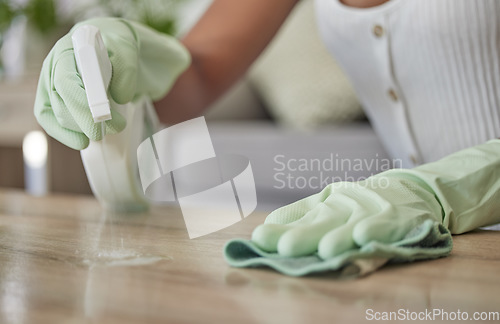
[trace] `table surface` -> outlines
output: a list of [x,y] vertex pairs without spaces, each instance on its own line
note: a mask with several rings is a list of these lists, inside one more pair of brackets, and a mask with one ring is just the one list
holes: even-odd
[[248,238],[253,228],[264,220],[265,214],[255,213],[239,223],[213,234],[190,241],[179,209],[175,207],[154,207],[147,213],[136,215],[113,215],[104,213],[93,198],[82,196],[52,196],[40,198],[30,197],[19,191],[0,190],[0,323],[80,323],[88,321],[110,323],[182,322],[223,323],[349,323],[364,322],[367,315],[400,310],[414,312],[441,310],[449,313],[466,312],[500,312],[500,232],[481,230],[454,237],[454,249],[449,257],[436,260],[387,266],[369,276],[352,280],[337,280],[329,274],[300,278],[286,277],[268,269],[238,269],[229,267],[221,256],[224,242],[235,237]]

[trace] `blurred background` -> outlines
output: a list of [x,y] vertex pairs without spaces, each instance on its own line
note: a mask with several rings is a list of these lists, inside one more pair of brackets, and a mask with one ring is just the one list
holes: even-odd
[[[319,191],[327,179],[355,181],[397,165],[397,161],[390,160],[363,114],[362,109],[350,84],[339,67],[323,46],[316,30],[313,0],[302,0],[269,46],[242,80],[213,106],[207,108],[206,118],[217,154],[232,153],[245,155],[250,159],[256,181],[259,210],[269,210]],[[33,115],[33,105],[38,77],[43,60],[55,42],[78,21],[97,16],[117,16],[139,21],[161,32],[181,37],[186,34],[213,1],[210,0],[0,0],[0,188],[17,188],[38,195],[52,193],[91,194],[79,153],[39,133],[30,133],[41,130]],[[316,160],[321,163],[316,168]]]

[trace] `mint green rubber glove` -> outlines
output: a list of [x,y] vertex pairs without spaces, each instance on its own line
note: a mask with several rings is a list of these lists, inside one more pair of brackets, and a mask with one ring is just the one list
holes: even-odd
[[452,248],[451,234],[457,234],[500,222],[500,140],[494,140],[485,144],[458,152],[439,161],[421,166],[411,170],[390,170],[371,177],[364,181],[353,183],[342,182],[329,185],[322,192],[279,209],[270,214],[263,225],[257,226],[252,235],[252,241],[237,240],[229,241],[224,250],[228,263],[238,267],[266,265],[289,275],[302,275],[317,271],[339,270],[354,264],[364,269],[358,269],[360,274],[372,271],[387,261],[401,262],[447,256]]
[[[108,52],[112,67],[112,76],[108,89],[112,100],[119,104],[125,104],[139,96],[146,95],[155,100],[162,98],[169,90],[178,76],[186,69],[190,62],[189,52],[174,38],[157,32],[138,23],[118,18],[97,18],[79,23],[66,35],[57,42],[44,61],[39,81],[35,103],[34,112],[39,123],[48,134],[69,147],[79,150],[86,148],[90,140],[99,141],[102,137],[100,125],[94,123],[88,104],[84,87],[76,65],[71,37],[72,33],[78,26],[90,24],[99,28]],[[125,119],[112,108],[112,119],[106,122],[106,133],[112,134],[122,131],[125,126]]]

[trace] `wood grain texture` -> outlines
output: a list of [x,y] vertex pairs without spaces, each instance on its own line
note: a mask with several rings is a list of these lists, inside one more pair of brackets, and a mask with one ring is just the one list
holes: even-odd
[[364,322],[366,309],[377,311],[395,311],[401,308],[416,311],[437,308],[450,312],[463,311],[500,311],[500,231],[479,231],[455,237],[452,255],[438,260],[388,266],[373,274],[360,279],[338,281],[328,274],[294,279],[266,269],[236,269],[228,267],[222,257],[223,244],[230,238],[241,237],[248,238],[253,228],[264,220],[265,214],[255,213],[241,222],[219,232],[189,241],[180,210],[176,207],[155,207],[150,212],[139,215],[118,215],[104,214],[94,199],[83,196],[51,196],[43,198],[28,197],[21,192],[0,190],[0,323],[203,323],[349,323]]

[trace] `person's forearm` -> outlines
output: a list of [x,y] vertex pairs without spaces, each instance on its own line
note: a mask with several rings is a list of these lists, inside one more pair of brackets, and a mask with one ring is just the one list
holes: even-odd
[[195,63],[192,63],[190,67],[181,75],[166,97],[155,103],[156,110],[161,122],[168,124],[174,124],[194,118],[200,115],[205,108],[209,105],[210,100],[208,99],[209,95],[208,90],[201,76],[201,74],[196,68]]
[[197,116],[242,77],[250,66],[271,40],[298,0],[281,0],[277,1],[259,0],[246,0],[242,1],[226,0],[215,0],[204,16],[182,41],[192,56],[192,62],[189,68],[178,80],[167,96],[155,104],[160,120],[165,123],[174,124]]

